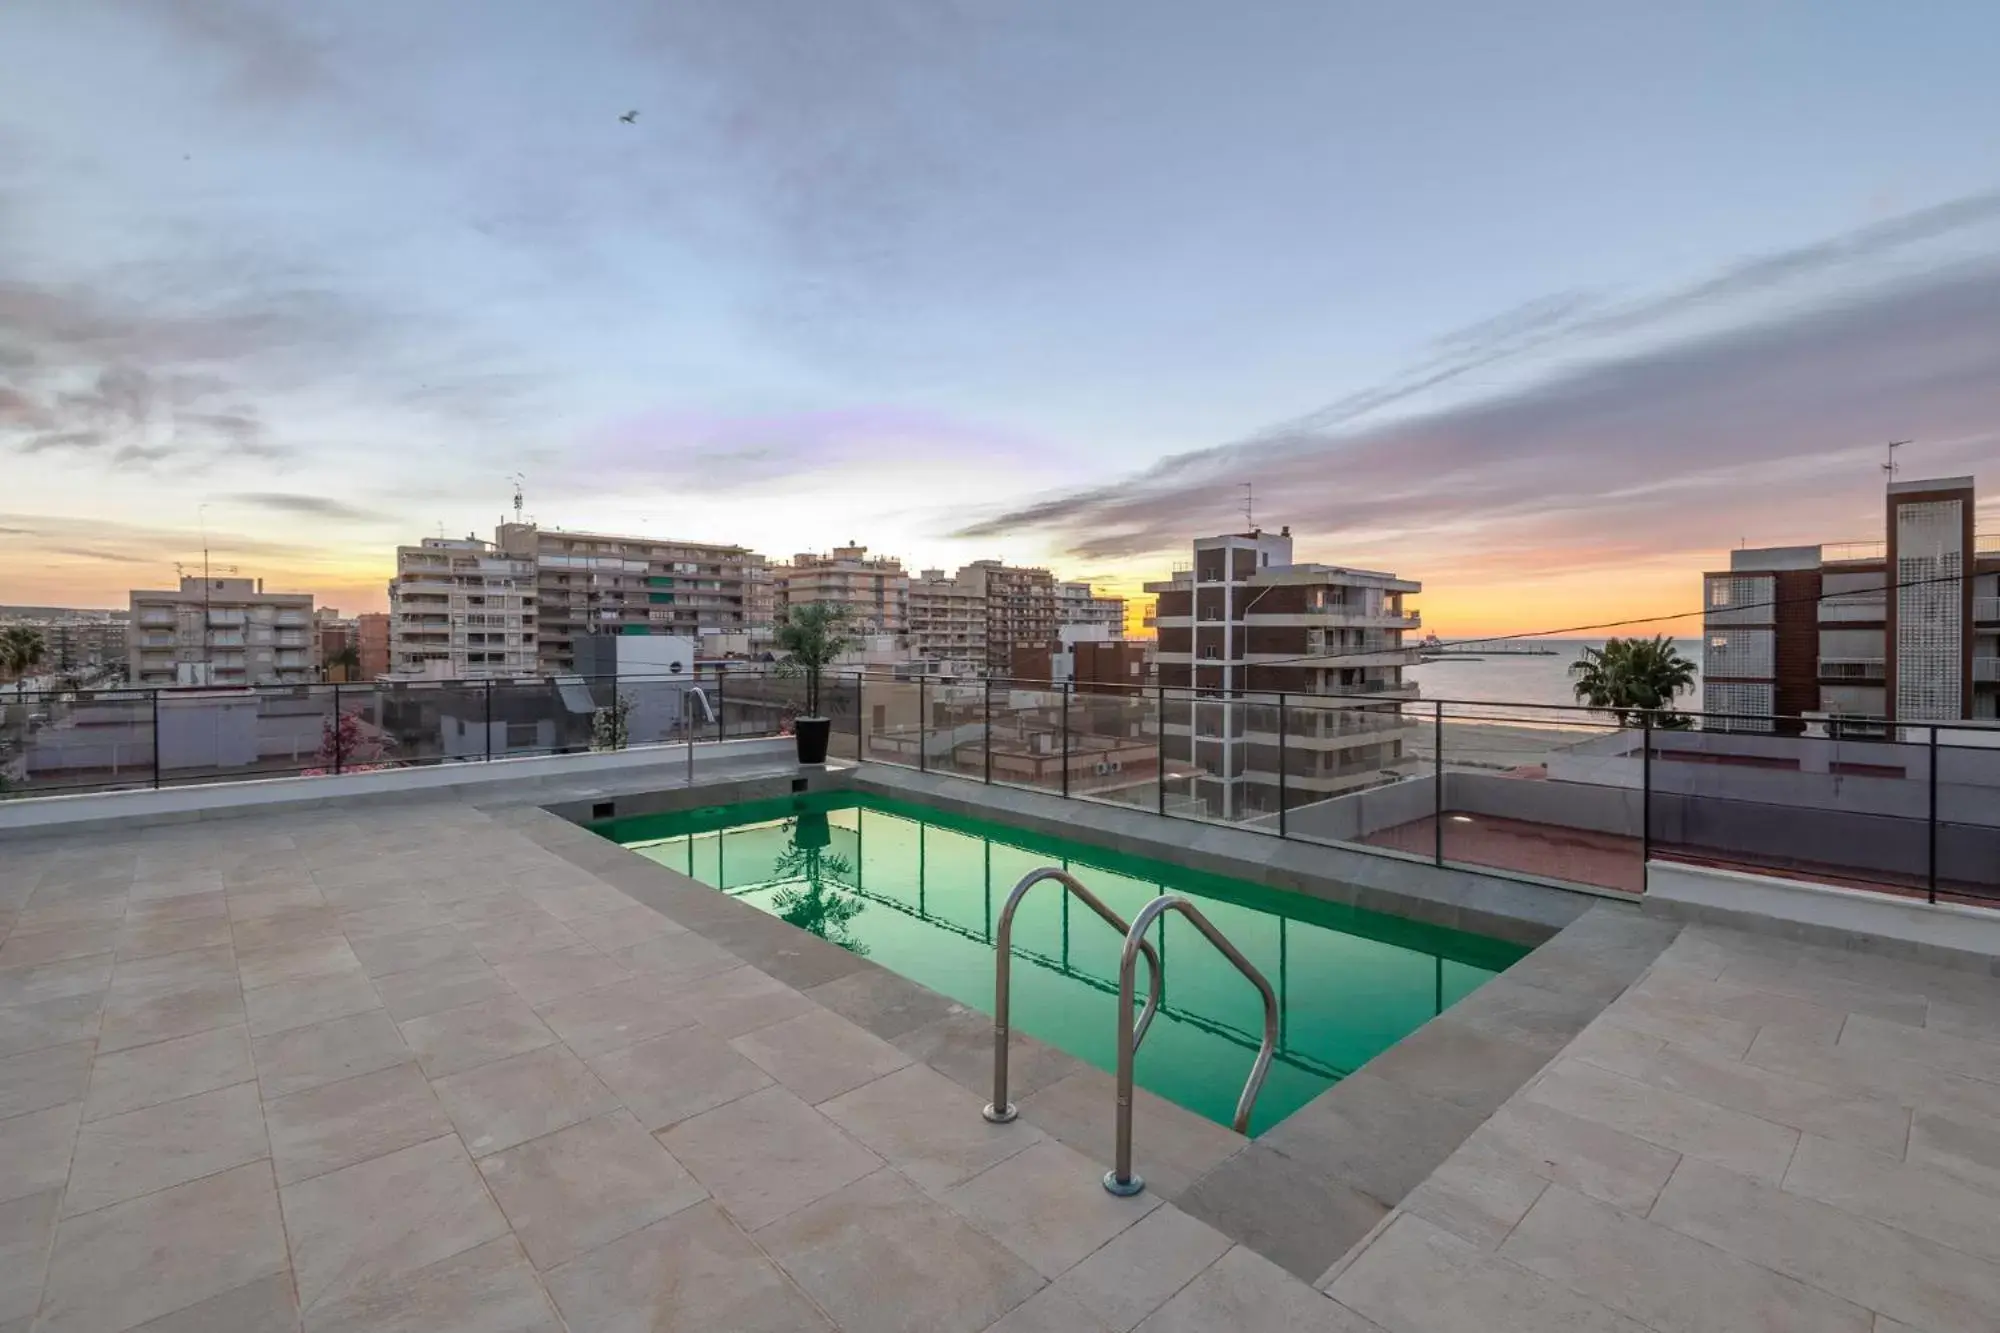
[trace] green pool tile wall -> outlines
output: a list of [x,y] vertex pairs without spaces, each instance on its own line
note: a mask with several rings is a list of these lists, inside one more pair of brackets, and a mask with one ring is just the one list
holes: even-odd
[[[1251,1130],[1263,1131],[1523,956],[1520,946],[953,815],[870,794],[830,793],[600,822],[593,829],[645,856],[813,932],[971,1007],[990,1013],[993,993],[993,927],[1011,887],[1027,872],[1050,864],[1068,869],[1127,919],[1162,891],[1187,895],[1265,973],[1281,999],[1280,1043]],[[1221,1123],[1228,1122],[1262,1034],[1261,1004],[1253,987],[1183,919],[1169,914],[1154,929],[1165,973],[1162,1010],[1137,1059],[1140,1085]],[[1107,1070],[1113,1066],[1118,935],[1052,882],[1033,889],[1015,917],[1014,1026]]]

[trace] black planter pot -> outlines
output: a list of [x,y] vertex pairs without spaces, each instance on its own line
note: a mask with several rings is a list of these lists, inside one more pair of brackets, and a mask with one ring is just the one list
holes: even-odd
[[812,765],[825,764],[830,736],[831,719],[822,717],[799,717],[794,722],[799,764]]

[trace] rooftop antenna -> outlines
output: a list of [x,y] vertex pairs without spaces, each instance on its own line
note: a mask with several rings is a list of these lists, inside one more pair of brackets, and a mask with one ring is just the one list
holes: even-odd
[[1891,440],[1887,445],[1887,461],[1881,465],[1883,472],[1887,475],[1889,482],[1893,483],[1900,469],[1896,456],[1896,451],[1902,447],[1912,442],[1908,440],[1896,441]]
[[525,476],[521,473],[512,474],[513,488],[512,505],[514,513],[514,521],[518,524],[522,522],[524,499],[523,491]]
[[1253,532],[1257,529],[1254,518],[1254,492],[1253,483],[1247,481],[1240,484],[1244,492],[1244,511],[1247,525],[1249,530]]

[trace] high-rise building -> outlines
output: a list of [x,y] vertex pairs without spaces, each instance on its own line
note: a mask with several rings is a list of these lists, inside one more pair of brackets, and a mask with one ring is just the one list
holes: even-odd
[[360,665],[360,680],[371,680],[390,672],[391,616],[387,613],[364,613],[357,618],[356,641]]
[[1015,645],[1043,645],[1054,637],[1057,621],[1054,579],[1046,568],[1013,567],[991,559],[976,561],[960,569],[957,580],[983,599],[985,666],[991,674],[1004,674],[1011,669]]
[[1122,597],[1097,594],[1088,582],[1073,581],[1055,584],[1056,618],[1058,626],[1079,625],[1096,625],[1110,629],[1113,638],[1123,637],[1125,629],[1126,603]]
[[267,593],[258,577],[181,577],[177,590],[134,590],[129,594],[128,677],[131,683],[145,686],[304,684],[318,679],[319,661],[313,626],[313,596],[309,593]]
[[528,523],[507,523],[498,528],[497,543],[506,555],[533,562],[538,608],[539,667],[547,675],[575,671],[575,638],[596,633],[665,634],[694,638],[767,628],[772,614],[770,570],[764,557],[739,546],[547,529]]
[[920,661],[983,670],[987,660],[985,595],[957,577],[947,577],[941,569],[926,569],[910,582],[908,592],[908,620],[911,655]]
[[[1384,572],[1293,561],[1293,540],[1288,528],[1275,535],[1257,531],[1194,540],[1192,568],[1144,586],[1157,596],[1158,685],[1180,692],[1161,725],[1164,762],[1188,774],[1186,795],[1223,819],[1278,810],[1281,787],[1290,807],[1393,779],[1412,721],[1402,713],[1403,702],[1417,698],[1417,686],[1403,680],[1403,669],[1417,660],[1417,648],[1404,646],[1403,633],[1420,627],[1419,613],[1404,606],[1404,597],[1421,592],[1421,583]],[[1308,707],[1274,707],[1279,691]],[[1286,769],[1279,777],[1280,725]]]
[[421,676],[437,679],[468,679],[533,675],[537,668],[538,611],[534,561],[505,554],[493,544],[469,536],[463,539],[425,538],[419,545],[397,547],[397,575],[390,587],[389,673],[400,676]]
[[1827,558],[1821,546],[1732,550],[1729,570],[1704,573],[1703,707],[1708,729],[1800,731],[1824,714],[1852,728],[1893,723],[2000,717],[2000,549],[1978,551],[1973,477],[1896,481],[1886,489],[1885,541],[1874,551]]
[[787,565],[772,568],[778,619],[789,606],[823,603],[845,607],[855,633],[899,635],[907,633],[910,579],[895,557],[869,557],[865,546],[851,544],[834,548],[830,554],[800,553]]

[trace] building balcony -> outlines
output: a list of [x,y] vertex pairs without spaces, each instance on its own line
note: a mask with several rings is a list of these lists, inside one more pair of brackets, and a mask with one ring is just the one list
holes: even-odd
[[[1869,623],[1886,621],[1886,602],[1882,596],[1853,597],[1839,596],[1822,599],[1818,605],[1818,619],[1823,623],[1861,622]],[[1709,619],[1712,623],[1721,623],[1711,611]]]
[[2000,623],[2000,595],[1990,597],[1974,597],[1974,621],[1980,623]]
[[242,627],[246,622],[245,612],[239,610],[210,610],[207,614],[207,624],[212,627]]
[[177,620],[176,613],[170,610],[147,610],[140,612],[137,619],[139,624],[143,626],[174,626]]
[[1882,658],[1820,658],[1819,675],[1822,680],[1853,681],[1880,681],[1886,679],[1886,660]]
[[1975,682],[1987,683],[2000,682],[2000,657],[1975,657],[1972,664],[1972,677]]

